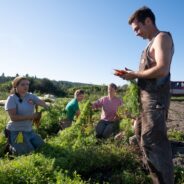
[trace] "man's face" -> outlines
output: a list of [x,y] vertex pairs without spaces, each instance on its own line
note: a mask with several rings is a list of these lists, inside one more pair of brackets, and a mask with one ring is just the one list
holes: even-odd
[[143,22],[138,22],[136,18],[132,23],[131,26],[133,30],[136,34],[136,36],[139,36],[143,38],[143,39],[147,39],[147,25],[142,23]]

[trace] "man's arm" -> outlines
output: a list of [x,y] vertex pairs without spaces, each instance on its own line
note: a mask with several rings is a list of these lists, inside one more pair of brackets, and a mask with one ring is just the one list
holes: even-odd
[[170,36],[168,34],[164,33],[160,33],[155,39],[154,43],[150,50],[150,55],[153,59],[155,61],[155,65],[147,70],[135,72],[130,72],[127,74],[123,75],[123,78],[127,80],[129,80],[137,78],[142,78],[149,79],[162,77],[166,76],[169,72],[170,68],[170,64],[172,56],[172,40]]

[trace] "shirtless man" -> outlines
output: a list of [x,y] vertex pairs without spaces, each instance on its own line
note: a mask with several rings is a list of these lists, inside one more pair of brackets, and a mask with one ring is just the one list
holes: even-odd
[[136,132],[140,132],[140,137],[139,141],[144,154],[144,158],[148,167],[154,184],[174,184],[173,173],[173,169],[171,147],[169,142],[167,136],[166,122],[170,99],[170,67],[173,54],[174,50],[174,46],[172,38],[170,33],[161,31],[158,29],[155,23],[155,16],[151,9],[147,7],[142,7],[133,13],[129,20],[129,23],[136,35],[149,40],[149,44],[142,53],[140,63],[139,71],[134,72],[132,71],[122,76],[122,78],[126,80],[138,79],[138,84],[140,91],[141,117],[141,125],[137,126],[142,130]]

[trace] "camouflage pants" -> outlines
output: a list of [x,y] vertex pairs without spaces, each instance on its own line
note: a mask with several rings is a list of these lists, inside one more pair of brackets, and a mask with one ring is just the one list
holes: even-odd
[[174,184],[173,172],[172,153],[170,144],[167,137],[166,120],[167,113],[168,109],[169,99],[165,98],[162,99],[155,95],[151,95],[145,92],[141,92],[141,101],[142,111],[141,118],[136,122],[138,122],[135,128],[135,133],[139,141],[140,146],[144,155],[144,160],[150,172],[151,177],[154,184]]

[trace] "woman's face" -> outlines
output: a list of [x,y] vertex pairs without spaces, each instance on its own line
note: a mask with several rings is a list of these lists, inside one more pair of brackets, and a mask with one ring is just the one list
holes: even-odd
[[79,102],[83,100],[84,98],[84,94],[81,94],[77,96],[77,99]]
[[21,80],[17,86],[16,89],[19,94],[24,94],[24,93],[28,92],[29,88],[29,81],[27,80]]
[[108,94],[112,95],[110,96],[115,96],[116,92],[116,91],[112,86],[108,86]]

